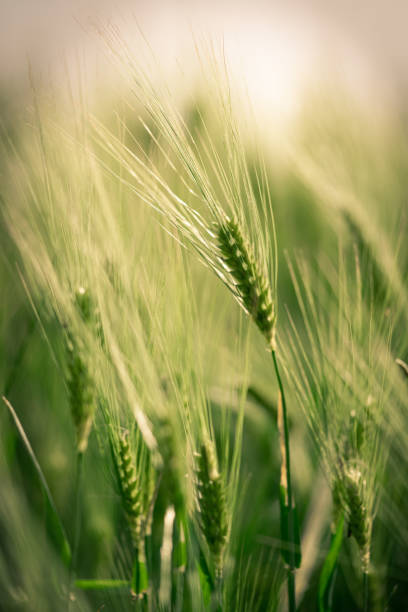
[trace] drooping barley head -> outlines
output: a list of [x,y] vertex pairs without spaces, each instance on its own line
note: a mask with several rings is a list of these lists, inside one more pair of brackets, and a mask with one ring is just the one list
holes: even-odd
[[218,228],[218,243],[223,261],[233,279],[237,296],[247,312],[253,319],[259,329],[266,339],[270,347],[274,349],[275,341],[276,314],[270,284],[266,275],[257,262],[251,246],[245,237],[237,220],[227,218]]
[[347,468],[344,473],[344,485],[345,499],[347,506],[347,511],[350,531],[358,545],[360,552],[362,567],[364,573],[368,573],[369,569],[370,559],[371,521],[364,496],[365,490],[365,482],[361,472],[355,468]]

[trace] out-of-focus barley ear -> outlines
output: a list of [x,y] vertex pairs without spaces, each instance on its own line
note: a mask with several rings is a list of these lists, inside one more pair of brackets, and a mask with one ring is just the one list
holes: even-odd
[[120,481],[120,486],[122,501],[131,534],[133,544],[135,549],[139,549],[142,531],[143,518],[142,495],[142,489],[140,479],[136,472],[136,465],[135,458],[130,448],[128,436],[128,432],[124,432],[119,438],[118,470]]
[[105,262],[105,271],[111,285],[114,290],[118,296],[122,298],[124,293],[124,285],[123,280],[118,267],[115,262],[111,259],[107,258]]
[[225,217],[224,221],[218,225],[218,243],[221,253],[221,258],[233,280],[236,295],[267,341],[269,347],[274,351],[275,345],[276,311],[274,305],[270,284],[266,274],[261,268],[255,257],[251,246],[245,236],[239,222],[233,218]]
[[167,496],[174,508],[177,515],[183,514],[184,510],[185,498],[182,482],[180,460],[180,453],[173,424],[167,416],[164,414],[157,418],[157,426],[156,435],[163,466],[162,473],[162,485],[164,488]]
[[370,281],[372,286],[373,296],[376,299],[382,299],[386,296],[388,283],[387,283],[382,270],[379,265],[378,260],[372,247],[369,243],[364,234],[362,225],[353,216],[349,211],[343,209],[343,217],[350,233],[355,243],[359,256],[366,266],[368,266],[370,271]]
[[196,474],[197,504],[199,515],[199,524],[210,551],[214,564],[216,574],[218,578],[222,578],[223,566],[223,557],[228,535],[228,515],[226,503],[226,494],[223,479],[218,469],[215,447],[211,439],[206,439],[201,445],[200,452],[196,453]]
[[350,532],[359,546],[362,569],[364,574],[368,574],[370,566],[370,554],[371,532],[372,523],[365,500],[365,481],[361,472],[356,468],[350,467],[345,469],[343,482],[345,499],[347,506],[347,514]]
[[[71,412],[76,430],[76,444],[78,453],[85,453],[96,407],[94,382],[88,366],[88,361],[83,344],[70,328],[66,332],[65,342],[67,369],[67,376],[66,380],[68,389]],[[88,291],[81,286],[75,293],[75,304],[85,324],[91,326],[93,322],[93,305]]]

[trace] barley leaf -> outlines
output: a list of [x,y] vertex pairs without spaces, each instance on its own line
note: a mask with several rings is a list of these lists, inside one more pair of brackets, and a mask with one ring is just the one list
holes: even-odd
[[269,416],[273,418],[275,423],[277,419],[277,409],[276,404],[271,401],[254,385],[250,385],[247,390],[247,397],[263,408]]
[[297,509],[297,507],[295,503],[290,513],[292,523],[293,535],[294,553],[295,563],[295,567],[298,568],[300,567],[302,558],[301,553],[301,549],[300,530]]
[[182,570],[186,567],[187,561],[187,547],[185,539],[178,539],[174,547],[173,554],[173,564],[176,569]]
[[200,548],[200,558],[197,562],[197,568],[199,576],[202,594],[205,606],[209,606],[211,599],[211,592],[213,592],[215,588],[214,581],[203,553]]
[[286,564],[291,567],[293,566],[299,568],[301,564],[301,548],[299,524],[296,505],[293,505],[291,508],[286,504],[287,494],[286,490],[281,484],[280,489],[280,501],[281,523],[281,554]]
[[18,349],[4,386],[4,395],[7,396],[15,381],[20,366],[25,354],[28,345],[35,327],[36,319],[32,318],[29,323],[24,337]]
[[85,590],[99,590],[122,589],[130,589],[130,582],[125,580],[115,579],[79,579],[75,581],[75,586],[80,589]]
[[344,520],[344,515],[342,514],[339,519],[336,528],[336,530],[332,537],[329,550],[324,563],[320,577],[319,584],[318,600],[319,602],[319,612],[330,612],[331,607],[330,602],[330,596],[333,584],[334,571],[336,566],[337,560],[341,546],[343,536]]
[[50,490],[39,463],[21,423],[14,409],[9,401],[3,396],[3,400],[7,407],[13,419],[14,423],[31,461],[39,480],[46,506],[46,521],[48,534],[58,550],[65,565],[70,566],[71,560],[71,550],[61,520],[59,516]]
[[301,553],[300,532],[296,505],[293,497],[289,489],[289,451],[285,435],[284,414],[283,408],[282,393],[280,392],[277,406],[278,414],[278,427],[280,439],[281,455],[280,490],[281,544],[281,554],[286,564],[292,569],[300,567],[301,561]]

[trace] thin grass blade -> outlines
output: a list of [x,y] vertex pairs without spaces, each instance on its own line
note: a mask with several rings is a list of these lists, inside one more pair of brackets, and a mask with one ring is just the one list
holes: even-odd
[[342,514],[339,519],[336,528],[336,530],[332,537],[328,554],[327,554],[321,573],[319,583],[318,602],[319,600],[319,612],[330,612],[331,608],[330,600],[334,579],[335,569],[343,538],[344,520],[344,514]]
[[124,589],[129,590],[131,585],[129,581],[117,579],[79,579],[74,582],[76,587],[82,590],[102,590],[100,591],[109,590]]
[[14,409],[9,401],[3,396],[2,398],[8,409],[13,419],[14,423],[31,461],[39,480],[41,488],[43,493],[46,506],[47,528],[47,532],[54,543],[65,565],[69,567],[71,562],[71,552],[70,548],[63,525],[57,511],[52,495],[39,463],[21,423]]

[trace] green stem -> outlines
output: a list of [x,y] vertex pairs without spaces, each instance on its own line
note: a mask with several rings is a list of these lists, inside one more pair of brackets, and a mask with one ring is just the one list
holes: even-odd
[[284,434],[285,449],[286,459],[287,481],[287,490],[288,506],[291,507],[292,503],[292,493],[291,478],[290,459],[289,436],[289,430],[287,412],[285,396],[284,389],[281,378],[280,374],[275,349],[272,352],[272,357],[276,376],[280,393],[281,393],[282,403]]
[[288,600],[288,607],[291,612],[295,612],[296,610],[295,584],[295,569],[289,567],[287,573]]
[[174,561],[174,565],[176,572],[176,593],[175,610],[182,610],[183,606],[185,582],[185,576],[187,561],[187,531],[188,527],[185,510],[183,508],[178,511],[178,515],[176,518],[176,523],[177,527],[174,532],[176,539]]
[[364,612],[368,612],[368,608],[369,590],[369,576],[368,572],[363,572],[363,610]]
[[[285,455],[284,459],[286,467],[286,483],[287,507],[291,513],[293,506],[293,502],[291,478],[290,456],[289,435],[289,429],[287,411],[284,389],[279,369],[275,350],[272,350],[272,358],[281,398],[284,440],[284,447]],[[289,555],[289,560],[287,572],[288,604],[289,612],[296,612],[295,582],[295,571],[296,567],[295,558],[295,539],[293,529],[293,521],[290,521],[290,527],[288,535],[290,548]],[[281,521],[287,520],[281,513]]]
[[217,603],[216,612],[222,612],[222,602],[223,604],[222,595],[222,576],[220,573],[216,578],[216,593]]
[[76,470],[75,481],[74,502],[75,514],[74,523],[73,546],[72,559],[69,574],[69,584],[68,607],[68,611],[70,608],[70,604],[71,600],[70,593],[72,583],[77,567],[77,559],[79,546],[81,523],[81,494],[80,496],[83,468],[82,470],[83,462],[83,452],[77,452],[76,459]]
[[129,581],[125,580],[115,579],[79,579],[75,581],[75,586],[82,590],[99,590],[103,591],[123,589],[128,591],[131,585]]
[[331,603],[336,575],[338,558],[342,543],[344,526],[344,514],[342,513],[339,517],[336,525],[336,529],[331,538],[330,547],[322,568],[319,581],[318,600],[319,612],[329,612],[332,607]]
[[144,540],[142,539],[140,543],[138,548],[135,548],[134,553],[134,561],[132,581],[132,590],[135,595],[143,599],[147,598],[148,580],[148,576],[144,546]]

